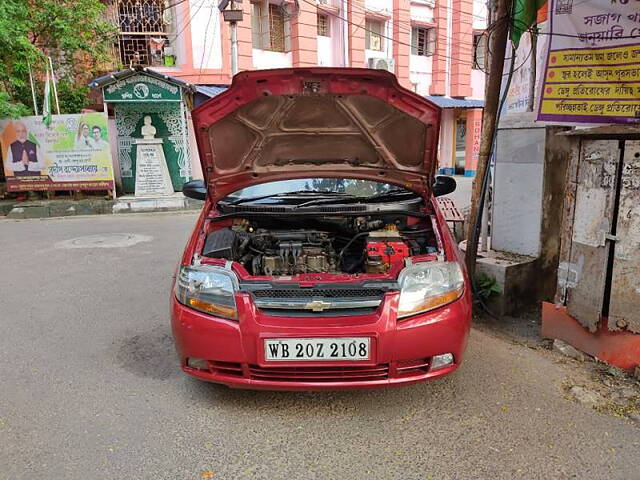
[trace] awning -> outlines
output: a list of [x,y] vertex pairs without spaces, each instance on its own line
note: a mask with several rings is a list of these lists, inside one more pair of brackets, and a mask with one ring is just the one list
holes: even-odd
[[194,86],[179,79],[147,67],[136,66],[121,71],[110,73],[94,79],[87,85],[92,88],[99,87],[103,87],[132,76],[138,73],[143,73],[156,78],[169,82],[187,90],[193,90]]
[[196,91],[194,101],[194,106],[198,106],[206,101],[211,98],[214,97],[228,89],[228,86],[222,85],[195,85],[195,89]]
[[429,95],[424,97],[437,105],[441,108],[446,109],[450,109],[454,108],[465,109],[484,108],[485,100],[478,100],[457,98],[453,98],[448,96],[433,95]]
[[179,79],[149,68],[140,66],[136,66],[121,71],[110,73],[92,80],[88,87],[102,89],[104,103],[150,103],[183,102],[189,106],[192,102],[192,97],[195,92],[194,86]]

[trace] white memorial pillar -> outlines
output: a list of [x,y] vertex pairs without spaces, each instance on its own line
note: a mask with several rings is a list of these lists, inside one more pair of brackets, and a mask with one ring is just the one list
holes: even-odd
[[142,138],[134,140],[137,149],[136,162],[135,196],[167,196],[172,195],[174,191],[162,145],[164,141],[160,138],[155,138],[156,129],[151,123],[151,118],[148,116],[144,116],[144,124],[141,129]]

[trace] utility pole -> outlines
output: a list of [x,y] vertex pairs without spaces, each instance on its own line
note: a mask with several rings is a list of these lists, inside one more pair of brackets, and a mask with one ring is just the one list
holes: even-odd
[[496,0],[495,15],[491,15],[492,22],[489,26],[489,48],[490,56],[489,75],[487,81],[485,107],[483,112],[481,136],[479,156],[473,188],[465,255],[465,261],[469,275],[473,279],[475,275],[476,258],[478,249],[478,238],[477,231],[479,226],[476,222],[479,208],[485,197],[483,193],[489,161],[491,155],[496,128],[500,98],[500,94],[508,35],[509,17],[509,5],[508,0]]
[[535,99],[537,68],[537,29],[529,33],[530,37],[531,45],[530,72],[529,98],[528,99],[527,111],[532,112],[534,109]]
[[[232,75],[234,76],[238,73],[238,69],[237,30],[237,21],[230,21],[231,45],[231,67]],[[235,10],[235,0],[231,0],[231,11]]]
[[27,59],[27,63],[29,72],[29,77],[33,104],[35,116],[39,116],[37,102],[36,98],[34,82],[31,68],[30,63]]
[[[238,72],[238,52],[237,29],[237,22],[243,19],[243,9],[236,9],[236,2],[241,3],[241,0],[221,0],[217,8],[223,13],[223,17],[225,21],[230,23],[231,49],[231,71],[232,75],[236,75]],[[229,3],[231,8],[227,10]]]
[[51,77],[52,85],[54,96],[56,107],[57,114],[60,115],[59,102],[56,81],[53,68],[51,57],[49,55],[48,60],[49,64],[51,73]]

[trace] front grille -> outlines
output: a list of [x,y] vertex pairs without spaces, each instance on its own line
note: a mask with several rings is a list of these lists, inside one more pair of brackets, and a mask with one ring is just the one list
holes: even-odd
[[[385,363],[372,366],[359,366],[355,365],[343,366],[323,366],[293,367],[289,366],[277,367],[263,367],[256,365],[231,362],[213,361],[208,362],[208,372],[220,375],[266,381],[322,383],[333,382],[353,382],[386,380],[392,376],[390,365]],[[400,378],[404,377],[425,376],[429,371],[431,358],[423,358],[407,361],[400,361],[395,364],[394,377]],[[248,369],[248,377],[244,372]]]
[[340,308],[331,308],[319,312],[315,312],[309,309],[301,308],[285,308],[271,307],[256,303],[261,313],[270,316],[281,316],[285,315],[294,317],[311,318],[318,317],[322,318],[329,317],[346,317],[366,315],[371,315],[375,313],[378,307]]
[[212,373],[217,373],[225,375],[243,377],[242,365],[240,363],[230,362],[212,361],[208,361],[209,368]]
[[397,363],[396,370],[398,375],[411,375],[427,373],[429,370],[430,358],[422,358],[424,359],[419,359],[407,361],[400,361]]
[[286,310],[289,315],[300,316],[308,316],[307,314],[314,316],[327,316],[362,315],[375,312],[381,303],[387,290],[379,288],[327,288],[316,287],[312,288],[282,288],[247,290],[252,293],[256,306],[264,313],[268,315],[278,315],[278,311]]
[[380,364],[373,366],[329,366],[307,367],[262,367],[255,365],[250,365],[249,368],[251,378],[257,380],[304,382],[334,382],[338,381],[345,382],[370,381],[387,379],[389,375],[389,364]]
[[382,289],[366,289],[362,288],[346,289],[333,289],[301,288],[299,289],[265,289],[252,291],[252,294],[257,298],[348,298],[380,298],[387,292]]

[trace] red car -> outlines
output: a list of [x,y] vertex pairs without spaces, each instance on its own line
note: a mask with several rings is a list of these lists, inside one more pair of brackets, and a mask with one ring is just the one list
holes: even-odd
[[192,111],[205,181],[188,182],[183,189],[187,196],[206,200],[177,271],[171,302],[173,334],[184,372],[197,378],[234,387],[258,389],[315,390],[405,385],[441,377],[454,371],[462,361],[470,327],[471,303],[469,283],[459,252],[434,197],[455,190],[454,179],[434,176],[441,109],[423,98],[399,86],[394,76],[380,70],[302,68],[245,72],[236,75],[230,89]]

